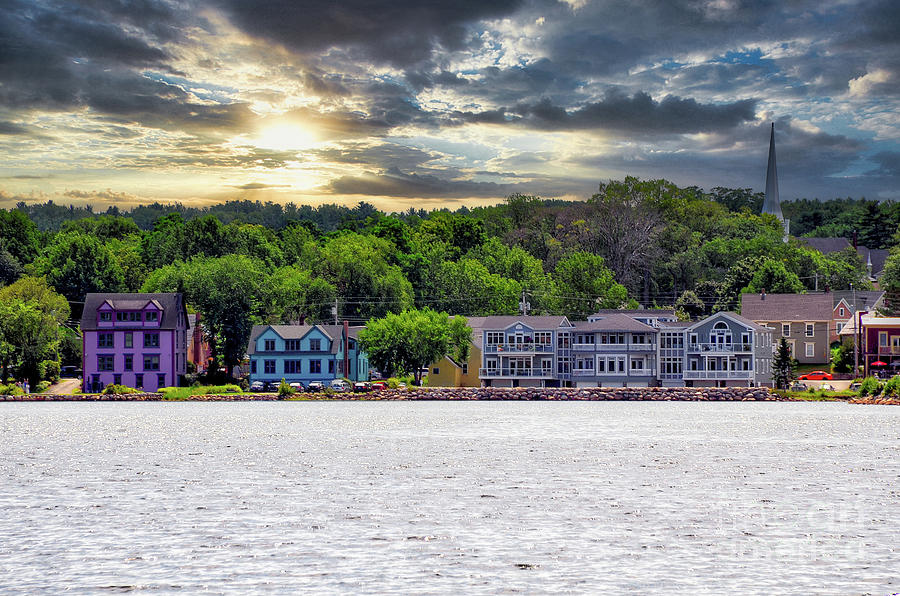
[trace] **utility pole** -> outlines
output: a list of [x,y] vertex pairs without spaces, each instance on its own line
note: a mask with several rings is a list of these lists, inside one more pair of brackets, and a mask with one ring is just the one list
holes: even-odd
[[333,306],[331,310],[334,318],[334,325],[338,325],[338,299],[336,298]]
[[854,378],[858,375],[859,359],[859,331],[857,323],[857,319],[856,310],[857,306],[856,295],[856,290],[851,281],[851,289],[853,292],[853,307],[852,309],[854,321]]
[[519,304],[520,310],[524,316],[528,316],[528,312],[530,311],[531,307],[530,303],[526,299],[526,295],[525,290],[523,290],[521,300]]

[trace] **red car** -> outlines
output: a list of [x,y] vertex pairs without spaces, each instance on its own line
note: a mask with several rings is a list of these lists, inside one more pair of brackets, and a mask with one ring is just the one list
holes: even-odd
[[832,380],[832,374],[824,371],[812,371],[812,372],[802,375],[797,378],[800,380]]

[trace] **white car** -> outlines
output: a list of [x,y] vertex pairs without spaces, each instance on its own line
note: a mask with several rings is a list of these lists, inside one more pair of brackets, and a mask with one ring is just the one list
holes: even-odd
[[338,392],[345,392],[349,391],[349,386],[346,382],[341,379],[336,379],[331,381],[330,386],[333,391]]

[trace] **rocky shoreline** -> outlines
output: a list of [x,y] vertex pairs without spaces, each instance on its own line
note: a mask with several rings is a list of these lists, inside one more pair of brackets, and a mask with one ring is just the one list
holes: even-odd
[[[287,399],[317,401],[555,401],[795,401],[789,398],[782,397],[766,388],[527,388],[420,388],[384,390],[365,393],[299,393]],[[117,395],[89,394],[63,395],[37,394],[13,396],[0,396],[1,401],[168,401],[160,393],[136,393]],[[283,399],[272,393],[258,394],[195,395],[185,400],[170,401],[275,401]]]
[[847,403],[869,405],[900,405],[900,398],[894,397],[890,398],[878,397],[862,397],[849,400]]

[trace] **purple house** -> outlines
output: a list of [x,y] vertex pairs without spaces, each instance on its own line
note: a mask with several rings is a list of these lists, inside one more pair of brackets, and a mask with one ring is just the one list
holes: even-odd
[[182,295],[178,293],[132,294],[87,294],[81,324],[83,339],[83,390],[87,392],[99,392],[106,386],[113,383],[154,391],[162,387],[178,385],[180,376],[186,373],[187,341],[187,314]]

